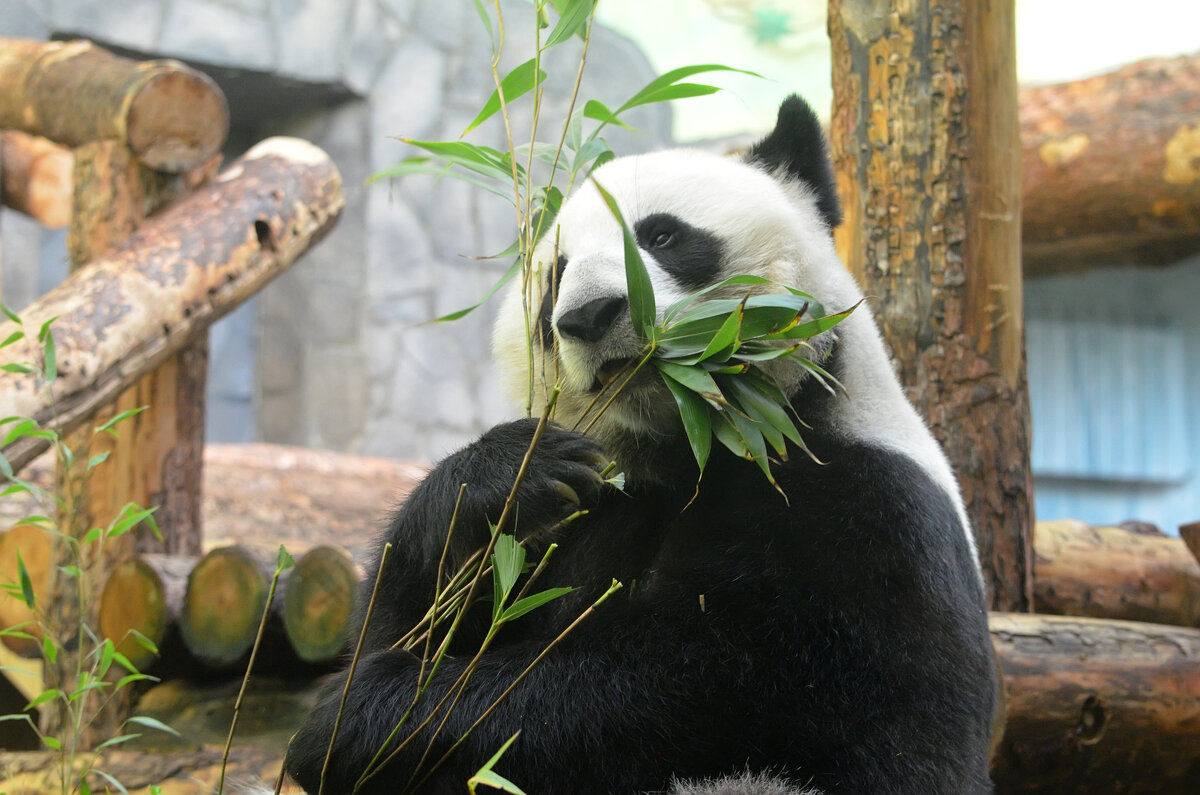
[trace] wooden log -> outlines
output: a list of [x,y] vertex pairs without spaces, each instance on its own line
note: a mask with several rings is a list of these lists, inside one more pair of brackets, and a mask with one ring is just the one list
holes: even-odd
[[146,671],[159,656],[137,641],[131,631],[135,630],[145,636],[161,650],[168,641],[169,632],[178,621],[181,613],[188,576],[195,563],[195,559],[181,556],[147,554],[128,558],[114,568],[101,589],[98,612],[98,625],[102,636],[114,641],[117,650],[126,656],[139,671]]
[[195,566],[188,577],[179,624],[185,646],[195,658],[218,669],[227,669],[244,660],[252,646],[266,605],[272,571],[260,555],[240,546],[230,546],[215,549],[206,554]]
[[1075,519],[1036,523],[1034,541],[1034,579],[1035,611],[1045,613],[1131,620],[1196,627],[1200,627],[1200,567],[1181,539],[1158,535],[1136,534],[1118,527],[1093,527]]
[[[29,574],[37,605],[41,605],[49,592],[51,571],[55,560],[53,536],[40,526],[29,524],[17,524],[0,535],[0,584],[19,584],[17,557],[19,553],[22,562]],[[40,656],[42,632],[37,622],[37,613],[19,596],[3,591],[0,595],[0,628],[18,628],[32,638],[24,638],[17,635],[5,635],[0,639],[10,650],[27,657]]]
[[48,140],[17,131],[3,130],[0,134],[0,203],[28,215],[48,228],[62,228],[70,221],[74,158],[71,151]]
[[[54,386],[54,400],[35,376],[7,375],[0,384],[0,416],[30,416],[44,423],[55,422],[62,433],[78,426],[144,374],[160,364],[276,276],[332,228],[343,206],[340,176],[327,154],[297,139],[272,138],[254,147],[215,180],[161,212],[115,249],[74,274],[22,313],[25,327],[33,332],[53,316],[59,377]],[[45,448],[44,440],[24,438],[5,446],[1,451],[17,470]],[[40,352],[29,339],[0,350],[0,364],[40,360]],[[0,326],[0,339],[17,330],[8,320]]]
[[1023,179],[1022,250],[1026,275],[1043,275],[1100,266],[1168,264],[1200,251],[1200,54],[1170,59],[1152,59],[1131,64],[1110,73],[1069,83],[1026,88],[1020,92],[1020,114]]
[[1200,522],[1183,524],[1179,526],[1180,536],[1196,561],[1200,562]]
[[324,545],[312,548],[300,557],[291,571],[283,593],[282,612],[285,635],[300,660],[317,664],[335,662],[346,647],[351,617],[357,602],[358,587],[363,574],[345,551],[337,547]]
[[990,615],[991,635],[1007,693],[1008,717],[993,772],[998,792],[1020,793],[1194,793],[1200,791],[1200,630],[1133,622],[1015,614]]
[[146,166],[175,174],[198,166],[218,152],[228,135],[229,115],[224,95],[209,77],[174,60],[138,62],[118,57],[86,41],[44,42],[0,38],[0,128],[16,129],[72,146],[113,138],[128,146]]

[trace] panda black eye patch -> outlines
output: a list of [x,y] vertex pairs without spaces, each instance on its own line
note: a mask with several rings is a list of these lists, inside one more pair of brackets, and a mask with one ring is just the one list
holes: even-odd
[[641,218],[635,223],[634,230],[638,245],[646,252],[683,287],[697,289],[710,285],[721,272],[724,259],[724,246],[716,235],[691,225],[674,215],[667,213],[656,213]]
[[540,341],[543,346],[547,346],[553,338],[552,317],[554,301],[557,296],[563,273],[567,264],[567,258],[560,254],[555,264],[552,274],[552,283],[543,295],[539,309],[538,322],[533,333],[536,341]]

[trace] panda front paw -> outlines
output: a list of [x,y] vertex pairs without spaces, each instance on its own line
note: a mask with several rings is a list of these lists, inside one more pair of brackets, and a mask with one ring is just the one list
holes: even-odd
[[[610,462],[601,445],[592,438],[551,423],[545,428],[526,469],[517,492],[516,532],[522,539],[543,530],[560,521],[573,511],[593,507],[606,484],[600,473]],[[537,419],[529,418],[499,425],[484,434],[471,449],[474,464],[487,468],[490,488],[480,489],[480,496],[494,503],[486,512],[494,522],[517,477],[538,425]]]

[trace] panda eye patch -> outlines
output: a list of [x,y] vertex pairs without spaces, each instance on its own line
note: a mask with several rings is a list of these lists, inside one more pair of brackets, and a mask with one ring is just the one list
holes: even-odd
[[679,217],[668,213],[655,213],[639,219],[633,227],[639,246],[653,256],[654,260],[682,286],[688,288],[702,288],[713,282],[723,269],[725,252],[722,242],[716,235],[688,223]]

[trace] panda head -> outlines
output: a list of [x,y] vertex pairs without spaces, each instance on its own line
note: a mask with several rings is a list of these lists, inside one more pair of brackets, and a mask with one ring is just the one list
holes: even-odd
[[[674,302],[733,275],[752,274],[811,293],[832,311],[848,308],[862,296],[835,253],[830,230],[842,220],[820,122],[807,104],[795,95],[782,104],[775,129],[741,160],[690,150],[673,150],[616,159],[595,171],[592,177],[614,197],[639,246],[653,285],[659,316]],[[643,349],[629,316],[621,229],[590,179],[564,203],[552,229],[533,254],[536,278],[511,289],[500,312],[494,338],[495,355],[511,393],[524,402],[532,386],[534,409],[555,382],[562,385],[556,418],[570,428],[603,385]],[[649,367],[644,369],[620,394],[591,432],[612,446],[616,436],[650,438],[674,435],[682,430],[673,397]],[[771,373],[787,394],[794,391],[806,375],[802,367],[778,362]],[[813,342],[820,356],[831,344],[819,338]]]

